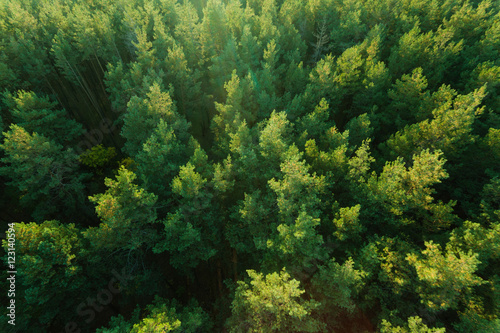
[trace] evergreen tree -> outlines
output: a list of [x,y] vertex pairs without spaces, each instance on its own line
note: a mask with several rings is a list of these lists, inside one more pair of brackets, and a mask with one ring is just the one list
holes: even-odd
[[474,253],[464,253],[459,250],[457,254],[450,251],[443,255],[438,245],[431,242],[426,242],[426,248],[420,257],[415,254],[408,254],[407,259],[417,272],[419,279],[417,286],[417,290],[423,303],[431,310],[445,310],[449,308],[453,309],[457,307],[459,301],[471,295],[473,286],[479,286],[483,282],[481,278],[474,274],[479,263],[478,255]]
[[178,174],[179,168],[187,162],[198,144],[191,137],[188,141],[189,137],[187,133],[183,132],[184,128],[174,130],[174,126],[170,125],[161,118],[159,123],[150,136],[144,143],[142,149],[136,156],[135,161],[137,164],[137,174],[141,179],[146,189],[158,195],[161,201],[169,200],[171,194],[170,185],[174,177]]
[[51,102],[48,97],[39,97],[33,92],[29,92],[20,90],[16,94],[4,93],[4,102],[10,110],[14,123],[23,128],[30,133],[35,132],[60,144],[64,144],[73,143],[82,134],[83,130],[82,126],[72,119],[69,119],[66,110],[56,109],[57,103]]
[[475,137],[472,131],[474,121],[477,115],[481,113],[483,108],[479,107],[485,94],[485,86],[467,95],[462,95],[458,96],[452,101],[447,101],[440,105],[432,111],[433,119],[429,121],[428,119],[408,126],[391,137],[387,142],[388,147],[397,155],[407,157],[423,149],[442,150],[447,157],[453,158],[459,155],[467,145],[475,141]]
[[143,245],[151,247],[151,243],[155,240],[157,235],[150,225],[156,221],[156,214],[154,207],[157,197],[153,194],[145,191],[137,185],[133,183],[136,177],[134,173],[121,167],[115,181],[106,177],[105,183],[108,188],[105,193],[99,194],[89,197],[90,201],[96,204],[96,212],[101,220],[100,226],[87,229],[84,233],[85,237],[91,240],[92,245],[98,249],[102,248],[107,249],[124,249],[137,250]]
[[423,320],[419,317],[409,317],[407,326],[403,327],[398,326],[394,326],[390,323],[385,320],[382,321],[382,325],[381,330],[382,333],[394,333],[398,332],[403,333],[442,333],[446,332],[445,328],[430,328],[421,321]]
[[78,171],[78,156],[70,149],[65,150],[61,145],[36,133],[30,134],[23,128],[17,125],[11,125],[9,131],[4,133],[5,139],[0,146],[6,155],[1,160],[4,166],[0,168],[1,174],[11,178],[10,184],[19,190],[21,204],[31,210],[35,219],[40,220],[53,214],[60,213],[69,216],[82,207],[84,186],[83,181],[88,175]]
[[124,117],[124,122],[121,135],[127,139],[124,149],[130,156],[134,156],[141,151],[143,145],[151,135],[162,119],[181,135],[186,136],[189,124],[177,114],[176,108],[169,93],[162,90],[159,84],[154,83],[150,88],[146,98],[135,96],[129,102],[127,108],[127,112]]
[[[51,327],[62,327],[76,317],[74,310],[80,301],[85,298],[90,286],[83,270],[86,265],[86,259],[84,253],[86,245],[77,227],[73,224],[62,224],[57,221],[53,220],[40,223],[19,223],[15,224],[16,240],[16,267],[18,273],[16,277],[16,306],[24,310],[16,312],[16,329],[23,330],[29,330],[36,326],[39,332],[50,332]],[[7,242],[3,240],[3,246],[7,249]],[[4,327],[6,332],[11,328]],[[53,291],[60,290],[59,294]]]
[[406,168],[402,157],[393,162],[387,162],[379,176],[373,173],[366,183],[370,192],[369,197],[390,212],[389,219],[396,223],[405,225],[417,222],[428,232],[436,231],[450,226],[453,221],[452,208],[455,203],[451,201],[446,204],[440,201],[435,204],[431,194],[436,191],[430,187],[448,176],[443,167],[445,160],[441,157],[442,153],[438,151],[433,153],[428,150],[424,150],[418,155],[414,155],[411,168]]
[[251,279],[250,284],[240,281],[236,290],[235,298],[232,304],[232,315],[228,322],[231,332],[289,332],[293,331],[308,332],[317,332],[322,330],[323,324],[317,320],[310,317],[311,312],[320,304],[313,300],[303,300],[300,296],[305,292],[299,288],[300,282],[294,279],[290,279],[290,275],[284,270],[279,273],[274,273],[266,275],[250,270],[248,272]]
[[164,226],[164,233],[162,239],[155,245],[154,252],[161,253],[166,251],[170,252],[170,262],[175,268],[186,271],[197,266],[202,261],[206,261],[217,253],[217,245],[221,242],[220,233],[220,227],[217,223],[219,212],[210,210],[213,195],[208,188],[208,180],[195,170],[195,166],[189,162],[185,165],[181,166],[178,174],[171,183],[172,192],[176,195],[179,202],[179,208],[170,214],[161,222]]
[[194,300],[188,307],[181,307],[179,303],[175,300],[165,300],[160,297],[156,296],[152,304],[148,304],[142,314],[139,307],[134,311],[132,319],[127,321],[120,315],[111,319],[109,327],[97,329],[96,333],[128,332],[135,333],[158,332],[187,332],[191,333],[203,331],[208,331],[211,327],[210,319],[204,310]]

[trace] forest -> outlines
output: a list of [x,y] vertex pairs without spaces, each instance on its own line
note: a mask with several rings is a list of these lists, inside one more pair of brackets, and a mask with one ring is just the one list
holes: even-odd
[[500,1],[492,0],[6,0],[0,2],[0,221],[2,244],[0,280],[1,332],[55,333],[250,332],[432,333],[500,333]]

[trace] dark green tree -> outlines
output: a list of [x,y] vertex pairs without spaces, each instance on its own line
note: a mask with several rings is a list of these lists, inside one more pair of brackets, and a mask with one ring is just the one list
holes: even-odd
[[5,138],[3,144],[0,145],[5,155],[1,160],[4,165],[0,169],[1,174],[10,178],[9,184],[18,189],[20,197],[20,203],[31,211],[35,219],[39,220],[57,213],[62,213],[68,216],[81,208],[84,200],[84,180],[88,175],[80,171],[78,165],[78,156],[70,149],[65,149],[57,143],[37,133],[30,134],[23,128],[17,125],[11,125],[9,131],[4,133]]

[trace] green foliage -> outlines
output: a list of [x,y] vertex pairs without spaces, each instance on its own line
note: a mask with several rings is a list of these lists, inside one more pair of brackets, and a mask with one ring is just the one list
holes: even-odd
[[302,155],[293,144],[283,156],[284,161],[280,165],[281,169],[282,179],[280,180],[272,179],[268,181],[269,187],[277,194],[277,205],[279,209],[279,215],[285,221],[287,221],[296,214],[299,209],[305,210],[315,214],[315,209],[319,203],[318,197],[324,188],[324,177],[309,173],[309,168],[305,160],[301,160]]
[[488,133],[484,139],[485,143],[488,148],[490,153],[497,159],[500,159],[500,129],[490,128]]
[[312,280],[313,288],[313,294],[317,300],[321,303],[320,313],[324,313],[328,316],[336,317],[334,316],[340,314],[340,310],[344,310],[350,313],[354,311],[355,307],[354,298],[361,288],[363,284],[363,279],[365,272],[354,269],[354,263],[351,257],[341,265],[331,259],[327,266],[320,266],[319,272],[315,274]]
[[88,149],[79,156],[79,161],[84,165],[94,168],[101,168],[109,164],[112,159],[116,156],[116,151],[114,147],[104,147],[101,143],[100,145],[95,146],[90,149]]
[[[391,99],[390,110],[385,116],[388,122],[396,124],[400,128],[416,120],[422,121],[429,116],[426,104],[430,98],[430,93],[426,90],[428,86],[427,78],[423,75],[423,71],[421,67],[414,69],[411,75],[406,74],[401,77],[401,80],[397,79],[392,89],[388,91],[388,97]],[[405,118],[409,116],[409,120]]]
[[13,118],[13,122],[19,126],[24,128],[30,133],[35,132],[61,144],[72,143],[82,134],[83,130],[82,126],[74,120],[69,118],[65,109],[56,109],[57,102],[50,102],[49,98],[45,96],[40,97],[33,92],[21,90],[14,94],[8,93],[4,93],[4,102],[9,109]]
[[311,266],[311,262],[316,260],[326,258],[326,253],[322,247],[323,241],[322,236],[317,234],[315,228],[320,224],[319,219],[315,219],[308,215],[305,211],[301,211],[294,224],[289,225],[285,224],[281,224],[276,228],[279,234],[276,241],[268,240],[268,248],[278,247],[280,252],[280,256],[283,256],[290,266],[305,267]]
[[[35,223],[17,223],[15,227],[16,242],[15,246],[17,275],[16,280],[16,306],[25,310],[16,312],[16,328],[22,330],[28,330],[34,327],[38,327],[45,332],[44,328],[51,323],[61,326],[75,316],[74,309],[79,301],[84,295],[83,289],[87,288],[85,279],[81,274],[86,260],[82,254],[85,244],[79,230],[72,224],[62,224],[57,221],[46,221],[39,224]],[[8,244],[5,240],[1,242],[6,252]],[[60,290],[59,294],[53,291]]]
[[491,333],[496,332],[500,327],[500,319],[494,319],[492,320],[481,315],[474,311],[468,311],[460,315],[460,323],[454,325],[454,328],[460,331],[465,331],[463,332],[472,331]]
[[363,141],[371,138],[373,133],[373,128],[370,126],[371,122],[368,114],[365,113],[361,115],[350,120],[346,125],[346,129],[349,133],[349,143],[354,146],[360,146],[363,142]]
[[340,209],[333,221],[336,228],[334,234],[338,239],[342,241],[346,240],[350,238],[357,238],[364,228],[360,223],[359,218],[359,214],[361,205],[357,205],[352,207],[340,208]]
[[368,173],[370,169],[370,164],[376,160],[370,155],[370,149],[369,144],[371,140],[367,139],[362,144],[356,151],[354,156],[350,158],[348,162],[349,168],[348,178],[358,182],[363,183],[367,179]]
[[494,177],[489,183],[484,186],[482,193],[481,209],[483,211],[481,215],[488,221],[494,223],[499,222],[500,212],[500,180],[498,177]]
[[[0,5],[0,133],[0,208],[3,220],[57,220],[63,223],[44,222],[54,239],[35,240],[30,252],[33,268],[47,269],[38,276],[19,275],[20,286],[40,290],[40,302],[22,291],[31,303],[20,316],[20,330],[60,331],[66,320],[74,320],[74,302],[96,290],[96,278],[107,277],[105,270],[111,263],[141,273],[94,321],[80,330],[92,332],[114,315],[108,332],[150,331],[359,332],[365,331],[430,332],[498,332],[500,297],[499,221],[500,217],[500,5],[493,0],[315,0],[161,0],[157,1],[11,0]],[[180,300],[197,299],[203,308],[160,299],[143,310],[153,295]],[[248,282],[239,281],[247,269],[252,269]],[[50,263],[61,256],[71,264]],[[102,184],[101,175],[114,175]],[[0,330],[11,330],[3,320]],[[75,274],[60,268],[75,267]],[[86,203],[88,195],[96,212]],[[38,224],[30,229],[43,233]],[[79,229],[63,222],[76,222]],[[214,328],[205,318],[214,318]]]
[[227,28],[227,17],[224,8],[225,7],[222,1],[218,0],[208,0],[203,10],[203,20],[200,26],[200,32],[201,34],[200,39],[202,54],[205,57],[209,59],[220,54],[226,45],[229,38],[230,38],[229,31]]
[[403,131],[399,131],[388,140],[387,144],[396,155],[408,157],[412,154],[417,153],[422,149],[438,149],[444,152],[446,156],[455,157],[463,150],[463,148],[474,141],[475,137],[472,133],[472,127],[475,117],[483,110],[479,106],[485,94],[485,86],[467,95],[457,96],[453,102],[447,101],[432,111],[433,117],[431,121],[427,120],[405,127]]
[[124,124],[122,130],[122,135],[127,139],[124,149],[130,156],[134,157],[141,149],[143,145],[153,132],[162,120],[172,128],[182,135],[186,136],[188,125],[186,120],[178,116],[175,106],[168,92],[163,92],[159,84],[155,83],[150,87],[146,98],[141,98],[137,96],[132,97],[127,106],[127,111],[124,117]]
[[250,285],[239,280],[232,306],[232,315],[228,322],[231,332],[316,332],[321,331],[323,325],[315,319],[310,316],[312,310],[318,307],[319,303],[313,300],[304,301],[300,296],[305,292],[299,288],[300,282],[294,279],[290,279],[290,275],[284,270],[279,273],[274,273],[266,275],[250,270],[248,272],[251,279]]
[[74,213],[79,205],[83,202],[83,187],[82,180],[86,178],[86,174],[78,173],[77,156],[71,149],[64,150],[62,146],[36,133],[30,134],[23,128],[17,125],[11,125],[9,131],[4,133],[4,143],[0,145],[6,155],[1,160],[4,166],[0,168],[0,173],[11,178],[10,184],[18,189],[21,196],[20,203],[33,210],[33,217],[38,220],[42,220],[44,216],[50,216],[60,209],[67,214]]
[[171,256],[170,263],[179,270],[188,270],[198,265],[200,261],[204,261],[214,256],[217,252],[210,246],[201,242],[207,235],[203,235],[200,227],[180,213],[170,215],[162,221],[164,228],[164,238],[157,244],[153,250],[156,253],[169,252]]
[[3,137],[3,133],[4,125],[1,115],[0,116],[0,139],[4,138]]
[[412,167],[407,168],[401,157],[393,162],[387,162],[379,176],[373,173],[367,182],[370,200],[378,203],[392,214],[392,218],[400,216],[396,223],[409,224],[416,222],[422,223],[427,232],[437,230],[448,227],[453,222],[452,209],[454,202],[445,203],[440,202],[434,204],[432,195],[435,191],[431,186],[437,183],[448,176],[443,167],[445,162],[440,151],[431,152],[427,149],[417,155],[413,155]]
[[156,221],[156,214],[154,209],[154,205],[157,199],[155,195],[146,191],[133,183],[136,177],[135,173],[121,167],[115,181],[107,177],[104,182],[108,188],[105,193],[96,195],[89,197],[90,201],[96,204],[96,212],[101,220],[99,227],[94,227],[87,229],[84,233],[85,237],[91,240],[92,246],[97,248],[118,249],[137,249],[144,244],[151,246],[151,241],[155,239],[155,232],[150,228],[150,224]]
[[478,259],[480,260],[480,267],[485,267],[490,260],[495,260],[500,258],[500,247],[495,240],[496,240],[500,231],[500,223],[492,223],[490,227],[486,228],[482,226],[478,223],[474,223],[470,221],[465,221],[463,226],[452,231],[449,241],[446,246],[448,250],[458,250],[467,251],[471,250],[478,255]]
[[308,136],[315,139],[319,139],[321,135],[323,135],[329,127],[328,118],[329,120],[329,107],[327,101],[323,98],[315,108],[314,111],[300,118],[297,122],[298,123],[297,130],[300,133],[307,131]]
[[184,332],[189,333],[210,331],[211,325],[209,316],[206,313],[195,301],[191,302],[188,306],[182,307],[175,299],[171,300],[162,299],[161,297],[155,296],[153,303],[146,306],[146,309],[140,314],[141,311],[137,308],[132,319],[127,322],[121,316],[113,318],[110,323],[109,328],[101,328],[96,331],[98,333],[117,333],[121,332],[140,333],[165,332]]
[[[406,254],[415,250],[414,245],[399,238],[379,237],[374,237],[374,239],[360,251],[360,257],[359,261],[360,265],[367,274],[366,284],[371,286],[365,290],[367,299],[374,298],[378,299],[383,309],[381,315],[404,313],[410,313],[415,310],[415,303],[410,304],[403,299],[410,299],[414,300],[414,289],[413,284],[416,277],[411,267],[406,259]],[[401,295],[403,298],[394,298],[390,295]],[[407,304],[407,308],[402,307],[403,304]]]
[[449,308],[456,309],[460,300],[466,297],[472,292],[472,287],[480,285],[483,281],[481,278],[474,274],[479,263],[478,255],[469,251],[469,253],[465,253],[459,250],[455,253],[448,251],[444,255],[438,245],[431,242],[425,242],[426,249],[422,251],[422,257],[415,254],[409,254],[407,257],[408,262],[414,267],[418,275],[419,281],[417,285],[417,292],[419,293],[422,303],[432,310],[445,310]]
[[424,73],[432,73],[432,76],[427,75],[430,86],[435,86],[442,81],[446,72],[453,63],[457,61],[458,56],[463,47],[463,41],[455,41],[453,37],[456,33],[453,28],[439,28],[435,31],[431,31],[424,33],[419,26],[418,20],[412,29],[403,35],[399,40],[398,45],[391,50],[388,66],[392,73],[397,77],[409,72],[415,68],[419,67],[423,68]]
[[485,104],[493,109],[497,109],[499,105],[500,101],[500,97],[498,92],[500,79],[500,66],[496,65],[491,61],[486,61],[477,65],[477,66],[471,73],[471,77],[467,85],[470,90],[479,88],[484,85],[486,85],[488,94],[484,99]]
[[212,126],[216,141],[219,147],[221,154],[226,154],[229,149],[229,144],[230,136],[234,134],[245,118],[243,108],[242,106],[243,92],[240,86],[240,80],[234,70],[231,79],[231,80],[225,83],[224,87],[227,93],[226,103],[222,104],[215,102],[215,106],[218,114],[214,116]]
[[151,135],[144,143],[141,150],[136,156],[135,160],[137,164],[137,173],[142,180],[145,188],[150,191],[158,195],[161,201],[167,200],[171,193],[170,188],[170,184],[179,171],[179,167],[188,161],[196,146],[198,145],[188,133],[184,132],[185,128],[179,129],[160,118],[159,123],[153,131]]
[[277,113],[273,112],[261,130],[259,138],[259,144],[262,156],[267,159],[274,161],[279,161],[287,149],[291,128],[290,122],[287,119],[286,113],[284,112]]
[[195,167],[189,163],[185,166],[181,167],[179,174],[172,182],[172,188],[173,192],[183,197],[183,198],[192,199],[199,195],[202,188],[207,181],[200,174],[195,171]]
[[392,324],[385,320],[382,321],[381,333],[444,333],[446,332],[445,328],[430,328],[424,323],[420,317],[408,317],[408,324],[404,327],[397,326],[393,326]]
[[173,192],[179,199],[180,204],[178,210],[170,214],[161,222],[164,226],[164,233],[163,237],[156,245],[154,249],[154,253],[161,253],[167,251],[171,254],[170,262],[175,268],[187,270],[197,266],[200,261],[204,261],[214,256],[217,252],[214,245],[220,241],[218,226],[214,223],[217,217],[209,210],[213,194],[207,190],[207,186],[208,180],[195,170],[195,166],[188,162],[185,166],[181,166],[178,176],[173,179],[171,187]]

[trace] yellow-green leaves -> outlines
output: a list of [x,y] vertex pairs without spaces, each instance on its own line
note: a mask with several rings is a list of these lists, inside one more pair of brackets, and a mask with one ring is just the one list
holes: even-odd
[[364,228],[359,220],[359,216],[361,205],[358,205],[351,207],[340,208],[339,212],[336,213],[336,217],[332,221],[336,228],[334,234],[340,241],[346,240],[352,238],[357,238],[359,234],[364,230]]
[[[432,186],[448,176],[447,172],[443,168],[445,161],[442,157],[442,153],[438,151],[434,152],[428,150],[424,150],[419,154],[413,156],[413,162],[411,167],[406,167],[402,157],[393,162],[387,162],[382,172],[378,177],[374,172],[366,184],[370,190],[372,200],[380,204],[395,216],[402,216],[401,222],[405,224],[414,222],[414,220],[408,220],[403,217],[405,213],[412,212],[418,216],[428,229],[435,230],[448,226],[453,220],[451,213],[451,208],[454,204],[453,200],[444,205],[441,202],[433,203],[434,199],[432,195],[435,191]],[[427,216],[431,213],[433,217]],[[450,209],[445,209],[448,205]]]
[[153,231],[148,228],[148,224],[153,223],[156,219],[156,213],[154,207],[157,197],[153,194],[146,191],[133,183],[136,177],[134,173],[122,167],[114,180],[106,178],[105,183],[108,188],[105,193],[95,195],[89,198],[92,202],[96,204],[96,212],[102,221],[99,227],[90,228],[85,232],[85,236],[91,240],[93,245],[97,248],[124,249],[137,249],[142,245],[151,241],[155,236]]
[[447,329],[443,328],[430,328],[424,323],[420,317],[408,317],[408,324],[403,327],[399,326],[394,326],[389,322],[384,319],[381,325],[381,333],[445,333]]
[[455,98],[453,102],[449,101],[442,103],[432,111],[433,115],[433,119],[424,121],[407,126],[402,130],[391,136],[387,143],[395,155],[403,156],[407,158],[413,154],[418,153],[423,149],[440,150],[450,157],[456,157],[468,145],[474,142],[476,137],[472,134],[473,124],[477,115],[481,113],[483,108],[479,107],[486,93],[486,87],[484,86],[467,95],[460,95]]
[[172,191],[177,194],[187,199],[191,199],[197,196],[207,181],[200,174],[195,171],[195,167],[190,163],[188,161],[188,164],[180,168],[179,175],[173,179],[172,186]]
[[175,299],[171,300],[166,300],[156,295],[154,299],[142,312],[137,306],[131,319],[127,321],[120,315],[111,319],[109,328],[102,328],[95,331],[98,333],[114,333],[118,332],[141,333],[157,333],[176,332],[193,333],[207,330],[212,326],[208,315],[197,303],[192,301],[186,306],[182,307]]
[[13,94],[7,92],[3,94],[4,98],[4,102],[8,106],[16,124],[25,129],[30,133],[35,132],[61,144],[72,143],[82,134],[83,130],[82,126],[74,120],[69,118],[66,110],[56,108],[58,102],[51,102],[47,96],[42,95],[38,95],[31,91],[20,90]]
[[83,187],[82,180],[88,175],[77,172],[77,155],[70,149],[64,150],[62,146],[36,133],[30,134],[22,127],[12,124],[9,131],[4,134],[6,138],[0,146],[6,154],[1,160],[4,164],[0,169],[0,173],[11,178],[10,184],[18,188],[22,196],[21,203],[27,205],[30,209],[34,209],[33,216],[40,220],[59,209],[64,213],[73,213],[78,204],[82,204],[82,191]]
[[95,146],[90,149],[88,149],[83,153],[79,157],[80,162],[85,165],[94,168],[101,168],[110,162],[116,155],[116,151],[114,147],[104,147],[101,143],[100,145]]
[[[82,275],[86,258],[84,252],[85,244],[79,229],[73,224],[63,224],[54,220],[38,223],[17,223],[15,227],[16,235],[15,249],[16,253],[16,267],[17,271],[15,292],[16,306],[21,305],[24,310],[17,313],[16,329],[27,330],[34,326],[42,327],[50,322],[58,322],[71,320],[75,315],[74,310],[82,291],[87,287],[85,279]],[[3,241],[4,249],[8,243]]]
[[124,118],[124,124],[122,130],[122,134],[127,140],[125,147],[126,152],[131,156],[135,156],[141,150],[142,146],[162,119],[169,125],[176,129],[183,130],[187,130],[188,125],[185,119],[179,118],[174,104],[168,92],[163,91],[159,84],[155,83],[150,87],[146,98],[134,96],[127,105],[127,112]]
[[453,252],[449,250],[444,254],[438,245],[432,242],[425,242],[426,249],[422,251],[422,255],[408,254],[407,259],[410,264],[414,267],[418,275],[419,281],[417,289],[423,303],[431,310],[437,310],[456,309],[460,301],[465,300],[472,293],[472,288],[482,284],[483,280],[475,274],[479,262],[477,254],[471,252],[467,253],[461,251]]
[[319,267],[319,272],[315,274],[312,280],[313,289],[312,293],[317,300],[321,301],[320,311],[332,319],[336,317],[344,310],[350,313],[354,312],[355,306],[354,297],[360,291],[363,284],[363,278],[367,275],[363,271],[355,269],[353,259],[351,257],[341,265],[332,259],[325,265]]
[[251,270],[247,270],[251,280],[250,285],[242,281],[238,282],[238,286],[232,306],[232,316],[229,320],[230,332],[284,332],[317,332],[322,330],[322,323],[310,317],[311,311],[318,307],[318,303],[313,300],[305,301],[301,296],[304,292],[300,287],[299,281],[290,278],[289,274],[284,269],[282,272],[265,275]]

